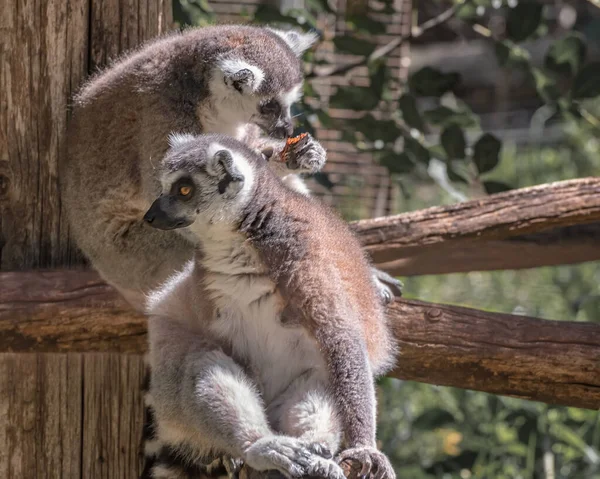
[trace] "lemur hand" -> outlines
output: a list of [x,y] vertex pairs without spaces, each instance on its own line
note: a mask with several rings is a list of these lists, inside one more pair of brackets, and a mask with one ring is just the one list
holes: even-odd
[[373,447],[364,446],[348,449],[341,452],[336,459],[340,463],[357,461],[362,467],[358,475],[359,478],[377,479],[395,479],[396,475],[387,457],[381,452]]
[[326,151],[314,137],[307,133],[294,138],[288,139],[286,146],[281,153],[281,161],[284,162],[288,169],[295,173],[315,173],[321,170],[325,164],[326,160]]
[[305,476],[317,476],[327,479],[345,479],[343,470],[331,459],[331,455],[325,447],[318,443],[309,443],[292,437],[282,436],[270,436],[258,440],[245,451],[245,462],[252,468],[259,471],[272,470],[277,470],[289,477],[295,478]]
[[400,297],[402,296],[403,283],[385,272],[384,272],[374,267],[372,269],[372,273],[377,285],[378,291],[384,305],[391,303],[394,299],[395,296]]

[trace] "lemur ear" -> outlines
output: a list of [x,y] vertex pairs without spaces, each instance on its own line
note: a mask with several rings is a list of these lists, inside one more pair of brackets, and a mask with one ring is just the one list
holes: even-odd
[[295,54],[299,57],[307,50],[316,43],[320,36],[315,32],[300,32],[292,30],[285,31],[269,28],[272,32],[276,34],[284,40]]
[[211,170],[219,177],[218,190],[220,194],[226,197],[231,198],[235,197],[243,187],[245,178],[240,169],[236,164],[232,154],[229,150],[222,149],[215,153],[211,161],[212,166]]
[[264,79],[264,74],[261,69],[242,60],[223,59],[219,63],[219,67],[223,75],[225,85],[234,89],[241,94],[251,94],[256,92]]

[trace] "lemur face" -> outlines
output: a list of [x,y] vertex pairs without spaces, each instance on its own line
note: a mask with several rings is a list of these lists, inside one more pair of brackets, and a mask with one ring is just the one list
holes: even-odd
[[187,227],[197,223],[194,227],[203,228],[216,220],[223,221],[234,221],[236,212],[245,205],[245,200],[254,180],[253,169],[247,157],[254,153],[237,149],[233,139],[228,139],[215,135],[206,135],[199,137],[188,135],[171,135],[170,140],[171,147],[165,157],[161,174],[162,193],[153,203],[144,217],[144,221],[154,228],[169,230]]
[[291,105],[302,96],[302,63],[299,56],[316,41],[316,35],[265,29],[263,39],[256,39],[254,43],[241,46],[221,55],[217,60],[211,78],[210,86],[212,102],[212,118],[207,119],[207,111],[202,111],[206,131],[230,134],[233,132],[219,129],[219,125],[237,125],[253,123],[259,126],[270,136],[281,139],[291,136],[293,132],[293,124],[290,111]]

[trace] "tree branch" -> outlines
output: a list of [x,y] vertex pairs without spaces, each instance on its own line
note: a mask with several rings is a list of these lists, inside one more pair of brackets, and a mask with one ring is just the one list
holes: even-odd
[[[400,348],[397,367],[390,375],[398,378],[514,396],[552,403],[593,409],[600,407],[600,324],[552,321],[400,299],[388,309],[388,316]],[[0,352],[87,352],[96,351],[130,353],[143,353],[146,349],[146,319],[128,308],[123,299],[92,272],[72,271],[0,273]]]
[[308,79],[320,78],[343,75],[355,68],[361,66],[365,66],[392,53],[397,48],[405,42],[419,37],[429,30],[445,22],[454,16],[465,3],[460,4],[455,4],[437,16],[428,20],[419,26],[412,27],[410,34],[398,37],[386,44],[376,49],[369,55],[355,61],[341,65],[337,65],[317,66],[304,77]]

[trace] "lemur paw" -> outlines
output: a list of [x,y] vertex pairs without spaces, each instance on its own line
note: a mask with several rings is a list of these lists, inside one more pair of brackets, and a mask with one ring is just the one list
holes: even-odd
[[224,456],[222,459],[223,465],[226,471],[227,471],[227,475],[229,479],[237,479],[244,463],[242,459],[235,458],[228,456]]
[[403,283],[390,275],[373,267],[372,272],[375,279],[377,288],[383,304],[387,305],[393,302],[395,296],[400,297],[402,296]]
[[270,436],[257,441],[246,450],[245,461],[251,468],[261,471],[276,469],[288,477],[295,478],[310,475],[321,475],[312,473],[312,471],[332,471],[331,475],[323,476],[329,479],[343,479],[343,477],[335,474],[336,469],[332,466],[336,466],[343,475],[343,471],[330,459],[323,458],[320,454],[326,451],[322,445],[313,443],[308,443],[295,438],[284,436]]
[[358,478],[383,479],[395,479],[396,475],[387,457],[380,451],[373,447],[364,446],[360,447],[351,448],[341,452],[336,459],[339,464],[343,462],[356,462],[360,464],[361,468],[358,474]]
[[309,134],[305,134],[301,139],[294,143],[288,143],[281,155],[281,160],[285,162],[287,169],[291,170],[295,173],[315,173],[321,170],[325,164],[326,160],[326,151],[316,139]]

